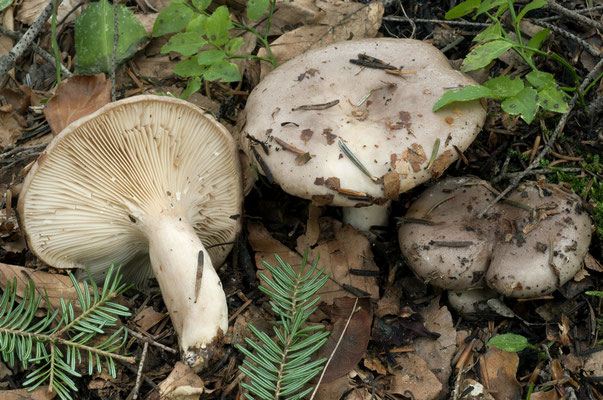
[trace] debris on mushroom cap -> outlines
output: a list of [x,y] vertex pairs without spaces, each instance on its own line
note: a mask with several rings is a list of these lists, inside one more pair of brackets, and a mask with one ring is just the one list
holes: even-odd
[[[142,285],[155,273],[183,350],[209,344],[227,329],[227,307],[223,289],[212,265],[223,262],[240,227],[242,192],[236,146],[229,132],[209,114],[187,102],[170,97],[143,95],[108,104],[94,113],[71,124],[55,137],[34,165],[25,180],[18,206],[23,229],[32,250],[41,260],[57,268],[87,268],[95,279],[101,279],[111,263],[122,265],[125,277]],[[210,318],[205,324],[198,322],[202,315]],[[187,317],[200,327],[187,326]]]
[[430,187],[416,200],[408,211],[399,230],[399,241],[402,252],[411,268],[426,281],[436,286],[456,290],[490,287],[507,296],[518,297],[536,296],[550,293],[571,279],[580,268],[589,246],[591,233],[591,221],[578,196],[556,185],[532,182],[525,183],[509,195],[505,201],[498,203],[480,219],[478,215],[495,196],[496,192],[487,182],[475,178],[464,177],[446,179]]
[[360,206],[385,203],[399,194],[442,173],[475,138],[485,120],[485,111],[477,101],[458,104],[433,113],[431,108],[444,92],[450,89],[475,84],[473,80],[451,68],[445,56],[430,44],[415,40],[380,38],[337,43],[305,53],[287,62],[269,74],[250,94],[245,109],[246,122],[240,131],[244,150],[262,172],[291,194],[312,200],[321,205]]

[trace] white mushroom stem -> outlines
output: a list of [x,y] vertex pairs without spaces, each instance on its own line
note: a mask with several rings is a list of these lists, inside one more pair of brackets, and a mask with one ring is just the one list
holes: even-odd
[[164,211],[161,216],[149,224],[149,254],[155,276],[159,283],[164,300],[179,338],[182,358],[188,365],[197,367],[206,362],[211,356],[216,343],[228,328],[228,312],[225,294],[221,282],[203,245],[187,219]]
[[360,231],[368,231],[373,225],[388,226],[388,218],[390,201],[388,201],[384,206],[377,205],[373,205],[366,207],[354,208],[356,207],[343,207],[343,222],[346,224],[350,224]]

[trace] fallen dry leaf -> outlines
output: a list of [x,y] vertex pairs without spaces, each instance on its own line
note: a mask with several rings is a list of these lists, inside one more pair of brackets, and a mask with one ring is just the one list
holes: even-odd
[[328,340],[318,353],[317,358],[332,358],[323,376],[323,382],[328,383],[344,376],[354,368],[363,357],[371,336],[372,310],[369,298],[358,299],[357,304],[355,298],[343,297],[334,300],[331,312],[332,328]]
[[585,265],[586,268],[597,272],[603,272],[603,265],[595,258],[589,253],[587,253],[584,261]]
[[521,390],[520,386],[516,378],[517,369],[519,362],[519,356],[515,353],[503,351],[493,346],[489,346],[487,352],[479,360],[479,364],[482,376],[482,384],[492,395],[497,400],[506,400],[515,398],[519,398]]
[[533,392],[530,396],[530,400],[560,400],[562,397],[558,394],[557,390],[553,388],[552,390],[537,392]]
[[[305,51],[352,38],[357,39],[375,37],[381,24],[381,19],[385,8],[381,2],[372,2],[367,4],[353,3],[316,2],[317,6],[324,9],[324,15],[316,20],[315,24],[302,26],[284,34],[272,42],[270,48],[279,66],[280,65]],[[265,76],[274,68],[268,63],[262,63],[261,70],[261,78]],[[263,47],[257,54],[262,57],[268,56]]]
[[390,377],[390,392],[412,398],[415,400],[432,400],[438,398],[443,389],[442,385],[436,376],[429,368],[424,360],[418,355],[411,353],[402,353],[395,358],[399,366],[393,371],[394,375]]
[[92,113],[111,101],[111,81],[107,80],[104,74],[98,74],[96,75],[76,75],[60,83],[57,88],[56,93],[46,104],[44,110],[44,114],[54,134],[56,135],[72,122],[80,118]]
[[[13,283],[15,278],[17,283],[17,296],[23,297],[24,290],[30,279],[34,282],[35,286],[48,296],[51,306],[56,309],[60,307],[60,298],[66,299],[77,300],[77,294],[69,277],[62,274],[55,274],[14,265],[0,263],[0,287],[4,290],[8,282]],[[47,298],[43,297],[39,307],[46,307],[46,299]],[[74,302],[73,304],[76,309],[80,309],[78,303]],[[83,284],[79,285],[83,290]]]
[[425,328],[440,335],[437,339],[426,337],[420,337],[414,340],[412,346],[415,350],[416,354],[423,358],[432,372],[436,375],[446,391],[447,385],[452,370],[451,361],[456,349],[456,332],[450,312],[446,306],[440,308],[439,303],[439,296],[433,299],[428,307],[420,311],[423,318]]
[[42,386],[37,388],[32,391],[28,391],[27,389],[5,390],[2,390],[2,394],[0,397],[4,400],[48,400],[56,398],[56,391],[49,392],[48,386]]
[[168,313],[160,313],[155,311],[152,306],[148,306],[139,313],[136,316],[133,320],[134,323],[143,330],[148,332],[150,328],[151,328],[168,316]]
[[[13,115],[13,112],[6,112],[0,111],[0,151],[5,149],[8,146],[14,145],[21,136],[21,128],[16,120]],[[11,109],[13,107],[9,106]]]
[[461,393],[464,394],[462,398],[464,400],[495,400],[480,383],[474,380],[470,379],[466,379],[463,381]]
[[205,390],[203,380],[188,366],[181,362],[177,362],[174,368],[168,377],[158,385],[160,390],[160,400],[198,400]]
[[[43,0],[25,0],[20,3],[19,10],[16,16],[17,20],[27,25],[32,25],[34,21],[47,5],[49,1]],[[78,5],[79,1],[77,0],[64,0],[59,5],[57,11],[57,21],[61,21]],[[75,18],[81,14],[81,7],[79,7],[67,17],[66,23],[71,23],[75,21]]]
[[451,163],[450,159],[451,159],[452,155],[451,150],[446,150],[436,158],[431,167],[430,171],[433,178],[436,179],[440,177]]

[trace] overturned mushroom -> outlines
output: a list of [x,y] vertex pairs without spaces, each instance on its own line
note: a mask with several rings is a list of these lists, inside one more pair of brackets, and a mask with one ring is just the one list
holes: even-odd
[[250,94],[245,110],[245,123],[241,129],[243,148],[260,172],[278,184],[288,193],[311,200],[317,205],[345,206],[346,221],[363,230],[377,224],[385,224],[388,210],[383,206],[400,194],[434,177],[439,177],[447,167],[459,157],[459,153],[468,147],[481,129],[486,114],[478,101],[457,104],[434,113],[431,108],[444,92],[452,88],[475,84],[470,78],[451,68],[445,56],[430,44],[415,40],[382,38],[337,43],[302,54],[271,72]]
[[41,259],[54,267],[88,269],[96,280],[101,278],[111,263],[122,265],[126,277],[142,286],[154,274],[158,281],[178,337],[183,359],[188,365],[200,367],[212,354],[214,347],[228,327],[226,297],[213,265],[223,262],[239,229],[242,201],[239,167],[235,144],[228,131],[207,113],[189,103],[174,98],[143,95],[108,104],[94,113],[69,125],[49,144],[25,179],[18,206],[24,230],[32,251]]
[[487,182],[474,178],[463,177],[446,179],[426,189],[409,209],[399,230],[399,241],[402,252],[411,268],[422,278],[433,285],[447,289],[462,290],[489,287],[506,296],[519,297],[530,297],[551,293],[572,278],[581,267],[589,245],[591,233],[591,221],[579,197],[557,185],[531,182],[522,185],[480,218],[479,214],[496,195],[495,191]]

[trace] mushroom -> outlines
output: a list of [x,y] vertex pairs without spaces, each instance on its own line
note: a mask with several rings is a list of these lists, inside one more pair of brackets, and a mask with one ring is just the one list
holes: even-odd
[[344,219],[363,231],[373,225],[383,225],[387,219],[387,208],[383,207],[400,194],[442,173],[472,142],[480,130],[485,118],[485,111],[478,101],[459,103],[432,113],[433,104],[449,89],[476,84],[473,80],[452,68],[443,54],[430,44],[416,40],[382,38],[341,42],[307,52],[287,62],[269,74],[251,93],[246,104],[244,119],[240,131],[243,149],[259,171],[290,194],[311,200],[316,205],[345,206]]
[[123,265],[122,271],[127,278],[142,287],[154,273],[178,336],[183,359],[189,366],[202,367],[211,356],[228,326],[228,310],[224,291],[213,265],[221,264],[232,247],[231,243],[240,228],[242,192],[236,145],[228,131],[209,114],[187,102],[170,97],[143,95],[108,104],[97,111],[72,123],[56,136],[37,160],[25,180],[18,204],[23,229],[31,249],[41,260],[57,268],[87,269],[95,279],[102,279],[110,264]]
[[[412,205],[403,219],[399,232],[399,244],[407,262],[417,275],[435,286],[460,291],[475,289],[490,288],[503,295],[514,297],[529,297],[549,294],[571,279],[580,269],[589,245],[591,234],[591,221],[578,196],[561,186],[538,182],[524,183],[480,218],[479,214],[494,198],[497,193],[487,182],[473,177],[447,178],[426,189]],[[475,291],[476,295],[485,292]]]

